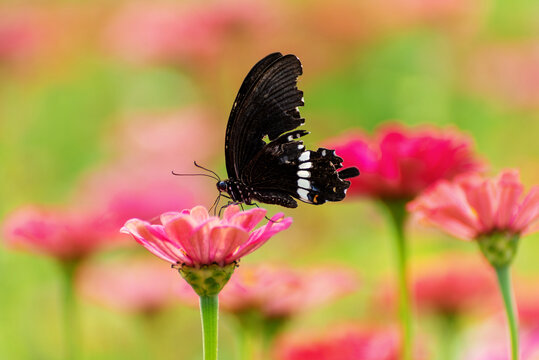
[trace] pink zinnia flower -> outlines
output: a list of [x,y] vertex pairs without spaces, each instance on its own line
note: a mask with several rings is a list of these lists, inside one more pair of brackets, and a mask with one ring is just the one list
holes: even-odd
[[8,245],[51,256],[64,261],[79,260],[104,247],[111,244],[112,240],[118,238],[117,229],[112,219],[91,213],[82,212],[75,210],[59,210],[32,208],[25,208],[17,211],[8,216],[4,223],[4,232]]
[[275,214],[267,224],[253,231],[254,227],[266,216],[266,210],[258,208],[245,211],[240,211],[238,206],[232,205],[226,208],[222,219],[209,215],[207,210],[202,206],[197,206],[190,210],[185,210],[181,212],[170,212],[162,214],[160,218],[160,224],[153,225],[146,221],[135,219],[128,220],[121,231],[130,234],[149,251],[160,258],[173,264],[184,265],[191,267],[216,264],[222,267],[231,264],[260,247],[275,234],[288,228],[292,222],[292,218],[285,218],[282,213]]
[[473,154],[470,140],[452,131],[441,131],[428,129],[422,130],[408,130],[398,125],[382,127],[372,139],[360,133],[349,133],[339,138],[330,140],[329,144],[336,149],[336,153],[344,159],[343,166],[356,166],[360,171],[362,175],[351,180],[350,194],[366,196],[382,199],[412,199],[426,188],[443,179],[450,179],[459,174],[478,170],[481,166]]
[[459,238],[466,240],[471,240],[495,233],[503,233],[515,235],[524,235],[539,230],[539,186],[533,187],[524,199],[520,200],[524,187],[520,181],[518,171],[505,171],[494,178],[488,179],[475,175],[460,176],[452,182],[444,181],[427,191],[409,205],[409,209],[417,214],[420,218],[436,225],[447,232]]
[[78,287],[85,296],[113,309],[151,314],[162,309],[174,301],[174,289],[177,285],[177,274],[162,266],[157,260],[140,259],[108,263],[85,265],[77,277]]
[[357,360],[361,359],[376,360],[395,360],[399,359],[399,342],[397,334],[392,331],[386,331],[375,329],[365,329],[351,326],[343,328],[335,328],[333,325],[330,332],[316,336],[301,334],[301,337],[297,336],[299,339],[291,338],[282,340],[276,350],[277,355],[276,358],[280,360]]

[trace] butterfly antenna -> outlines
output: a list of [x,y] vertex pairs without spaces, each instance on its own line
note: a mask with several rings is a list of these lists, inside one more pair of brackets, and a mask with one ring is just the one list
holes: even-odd
[[197,167],[209,172],[215,175],[218,181],[221,181],[220,176],[215,172],[202,166],[198,165],[196,161],[194,161],[194,165]]
[[171,173],[176,176],[204,176],[209,177],[218,181],[222,181],[221,180],[218,174],[213,171],[203,167],[197,164],[195,160],[194,165],[197,167],[209,172],[213,174],[214,176],[207,174],[191,174],[177,173],[173,171]]
[[212,178],[212,179],[220,181],[220,179],[216,178],[213,176],[206,174],[191,174],[177,173],[173,171],[171,171],[172,175],[177,176],[203,176]]

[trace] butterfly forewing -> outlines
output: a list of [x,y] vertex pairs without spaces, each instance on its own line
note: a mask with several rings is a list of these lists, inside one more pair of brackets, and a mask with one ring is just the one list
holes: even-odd
[[297,77],[302,74],[301,62],[293,55],[283,56],[277,53],[269,55],[258,63],[251,71],[241,87],[230,115],[225,142],[225,154],[228,176],[240,179],[243,169],[256,154],[263,148],[266,143],[263,139],[266,135],[270,141],[285,132],[294,129],[303,123],[297,107],[303,105],[303,93],[296,87]]

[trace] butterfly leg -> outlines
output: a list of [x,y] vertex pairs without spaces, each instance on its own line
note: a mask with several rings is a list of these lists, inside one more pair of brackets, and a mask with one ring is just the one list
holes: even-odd
[[[271,222],[276,222],[267,217],[267,215],[265,215],[265,219]],[[257,203],[253,203],[250,205],[256,206],[257,208],[261,208],[260,207]]]
[[[223,197],[227,199],[231,200],[231,197],[225,194],[220,192],[218,196],[211,207],[210,208],[209,212],[211,212],[212,208],[214,210],[213,213],[214,216],[217,215],[217,208],[220,201],[220,198]],[[231,201],[229,201],[229,202],[225,207],[230,205]],[[221,209],[219,212],[220,215],[221,211]]]
[[[222,206],[219,211],[218,216],[221,217],[222,210],[230,206],[231,205],[242,205],[242,203],[231,201],[230,200],[227,204]],[[243,207],[242,208],[243,210]]]

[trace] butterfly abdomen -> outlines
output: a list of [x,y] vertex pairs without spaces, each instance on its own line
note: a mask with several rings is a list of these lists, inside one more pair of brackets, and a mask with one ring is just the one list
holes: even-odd
[[230,197],[233,202],[242,203],[249,205],[251,205],[251,201],[253,198],[253,189],[242,182],[236,179],[231,178],[226,180],[222,181],[217,184],[217,188],[221,191],[226,192]]

